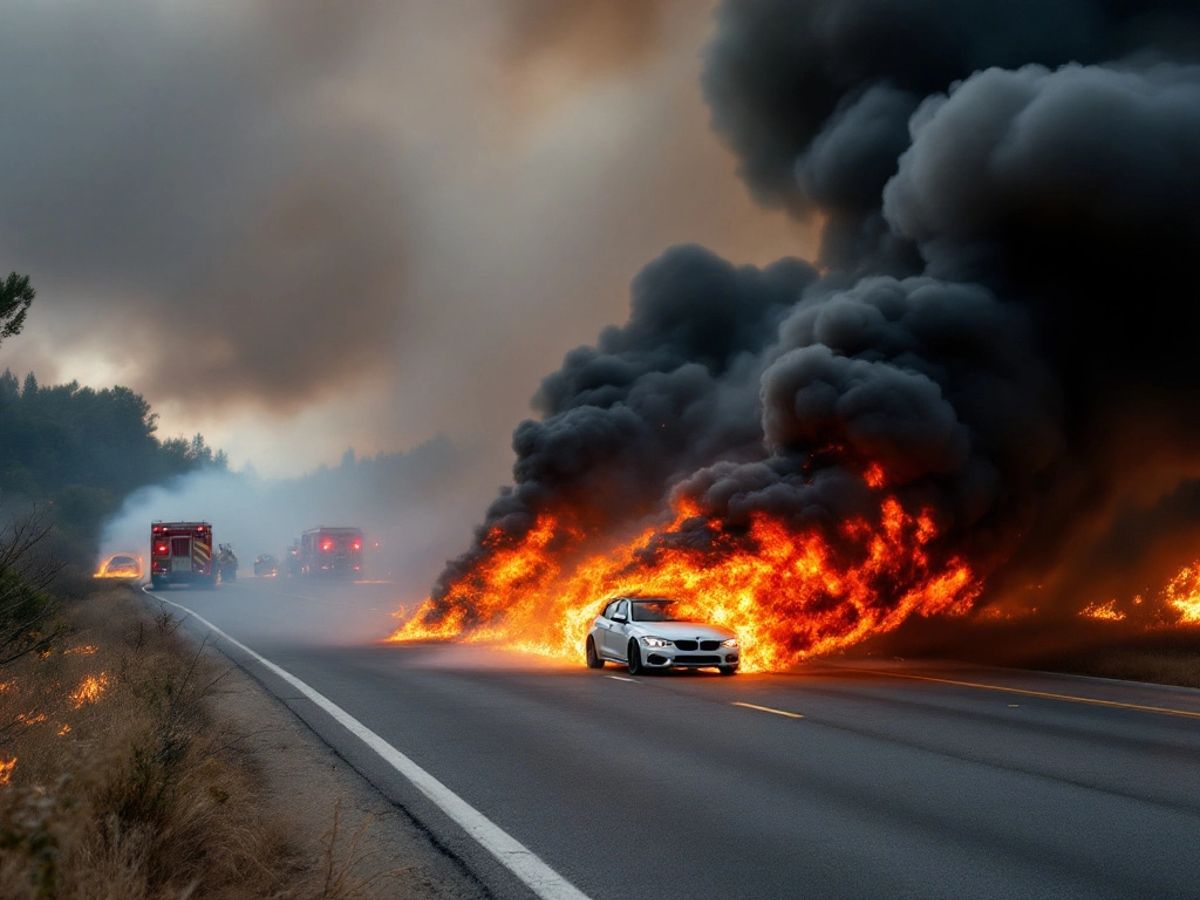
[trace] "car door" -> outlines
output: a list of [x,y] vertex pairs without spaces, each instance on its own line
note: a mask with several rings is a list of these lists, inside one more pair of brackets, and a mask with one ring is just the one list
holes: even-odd
[[629,602],[625,599],[618,600],[614,607],[610,607],[611,615],[607,617],[606,628],[604,632],[604,654],[611,659],[626,660],[627,638],[627,628],[625,623],[620,622],[617,618],[623,618],[628,622],[629,612]]
[[609,649],[610,631],[614,625],[611,619],[618,605],[619,600],[612,600],[606,604],[595,620],[592,635],[598,654],[602,657],[610,657],[611,653]]

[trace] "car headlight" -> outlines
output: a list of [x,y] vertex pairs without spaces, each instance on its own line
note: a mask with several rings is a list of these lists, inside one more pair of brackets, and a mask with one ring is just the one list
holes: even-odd
[[737,648],[739,645],[737,638],[730,638],[722,641],[721,646],[727,648]]
[[649,647],[656,648],[661,648],[671,646],[672,642],[663,638],[655,637],[646,637],[642,639],[644,644]]

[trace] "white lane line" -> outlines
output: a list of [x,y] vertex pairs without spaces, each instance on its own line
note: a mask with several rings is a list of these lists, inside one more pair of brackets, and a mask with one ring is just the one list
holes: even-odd
[[732,701],[731,705],[768,713],[794,719],[804,719],[805,717],[801,714],[789,711],[758,705],[740,701]]
[[624,682],[634,683],[638,683],[637,679],[632,678],[623,676],[613,675],[608,675],[607,678]]
[[226,641],[249,655],[316,704],[406,778],[540,898],[547,900],[588,900],[587,896],[555,871],[531,851],[456,794],[412,760],[323,695],[298,678],[248,647],[189,608],[142,588],[147,595],[184,611]]

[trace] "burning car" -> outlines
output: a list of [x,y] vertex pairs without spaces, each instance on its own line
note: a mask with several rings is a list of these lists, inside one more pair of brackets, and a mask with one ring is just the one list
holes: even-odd
[[715,667],[724,675],[734,675],[739,667],[740,651],[736,635],[728,629],[687,620],[672,599],[657,597],[619,597],[609,601],[595,619],[586,639],[585,651],[588,668],[600,669],[609,661],[626,664],[630,674],[680,667],[696,668]]
[[94,577],[99,578],[126,579],[136,580],[142,578],[142,565],[138,557],[131,553],[119,553],[111,556],[103,562],[97,570]]

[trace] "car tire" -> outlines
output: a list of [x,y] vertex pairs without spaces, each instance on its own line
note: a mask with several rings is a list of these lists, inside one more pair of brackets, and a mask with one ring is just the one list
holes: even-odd
[[644,670],[642,665],[639,646],[635,640],[630,640],[627,655],[627,664],[629,675],[635,675],[642,674]]
[[722,676],[732,676],[738,673],[738,666],[719,666],[719,671]]
[[602,669],[605,664],[605,660],[599,656],[596,650],[593,638],[589,636],[586,641],[586,651],[585,651],[587,667],[591,669]]
[[151,580],[151,584],[152,590],[161,590],[163,586],[164,581],[158,577],[152,576]]

